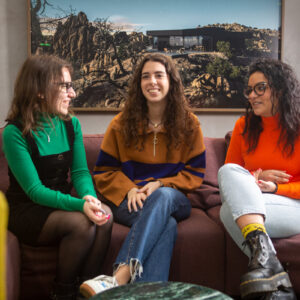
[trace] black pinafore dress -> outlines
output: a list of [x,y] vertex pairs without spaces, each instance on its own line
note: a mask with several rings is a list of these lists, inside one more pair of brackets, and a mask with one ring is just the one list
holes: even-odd
[[[6,194],[9,206],[9,214],[8,229],[16,235],[21,243],[24,243],[33,246],[35,246],[43,226],[49,215],[51,213],[57,209],[37,204],[32,201],[25,193],[17,181],[9,168],[8,167],[9,180],[10,184]],[[68,180],[68,176],[72,161],[72,153],[74,138],[74,128],[71,120],[65,122],[70,148],[70,150],[62,153],[44,156],[40,155],[38,148],[33,137],[29,134],[25,137],[31,150],[31,157],[39,175],[41,182],[47,187],[56,191],[60,191],[65,194],[69,194],[73,185]],[[21,130],[23,129],[19,123],[10,123],[16,126]]]

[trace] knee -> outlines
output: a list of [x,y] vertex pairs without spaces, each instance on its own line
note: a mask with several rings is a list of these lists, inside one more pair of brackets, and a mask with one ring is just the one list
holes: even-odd
[[159,204],[164,204],[168,205],[172,204],[175,200],[173,199],[176,199],[176,193],[179,193],[179,191],[169,187],[163,187],[158,189],[152,194],[154,199],[161,199],[164,201],[155,201],[161,203]]
[[219,169],[218,174],[219,177],[225,177],[230,176],[236,173],[248,173],[246,174],[250,173],[244,168],[238,164],[230,163],[226,163],[228,164],[225,164]]
[[151,201],[153,202],[152,208],[153,212],[156,209],[162,212],[166,212],[172,214],[178,221],[187,218],[190,214],[191,208],[191,204],[188,198],[184,194],[177,190],[169,187],[162,187],[157,190],[151,195],[152,197]]
[[72,229],[73,234],[77,235],[75,236],[79,236],[84,240],[88,240],[94,237],[95,235],[96,228],[95,224],[92,223],[85,214],[78,212],[76,212],[74,218],[72,218],[72,224],[70,224],[70,226]]
[[102,209],[104,209],[108,216],[109,215],[110,215],[109,219],[107,221],[104,225],[101,225],[100,228],[105,231],[111,231],[113,225],[114,217],[113,219],[113,214],[109,206],[106,205],[102,203],[102,206],[101,204]]
[[224,165],[219,169],[218,174],[218,182],[221,190],[224,186],[230,184],[231,187],[233,185],[235,181],[239,181],[242,174],[242,176],[247,175],[251,175],[250,172],[238,164],[229,163]]
[[229,164],[225,164],[219,169],[218,174],[219,181],[222,177],[226,176],[226,177],[230,175],[234,170],[235,172],[238,168],[242,168],[239,165],[231,163],[227,163]]

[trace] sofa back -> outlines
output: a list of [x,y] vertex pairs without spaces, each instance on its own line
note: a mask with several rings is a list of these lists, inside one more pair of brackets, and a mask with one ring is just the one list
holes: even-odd
[[[195,192],[193,197],[193,193],[191,193],[191,197],[193,207],[209,208],[216,205],[220,202],[218,197],[213,197],[214,199],[207,196],[217,195],[218,191],[217,172],[224,162],[226,151],[226,144],[224,138],[216,138],[204,137],[204,141],[206,149],[206,171],[202,187]],[[87,162],[91,175],[96,162],[104,135],[102,134],[83,134],[83,141],[85,146]],[[8,178],[8,174],[7,163],[2,150],[2,134],[3,128],[0,128],[0,190],[5,192],[8,186],[9,181]]]
[[101,144],[104,136],[104,134],[84,134],[83,137],[84,147],[85,145],[86,156],[88,167],[90,171],[91,175],[93,171],[93,169],[97,160],[100,149]]

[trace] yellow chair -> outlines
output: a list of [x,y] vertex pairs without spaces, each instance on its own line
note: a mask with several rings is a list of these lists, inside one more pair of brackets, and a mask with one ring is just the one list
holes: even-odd
[[6,270],[5,266],[6,258],[5,260],[6,254],[6,236],[7,232],[8,210],[8,206],[4,195],[0,190],[0,300],[5,300],[6,298]]

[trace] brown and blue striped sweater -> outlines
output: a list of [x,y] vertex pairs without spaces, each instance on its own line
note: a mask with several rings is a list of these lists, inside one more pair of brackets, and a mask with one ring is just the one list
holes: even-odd
[[118,206],[124,199],[131,188],[136,187],[142,187],[150,181],[159,180],[166,186],[178,189],[185,193],[199,187],[202,183],[205,170],[205,148],[202,133],[198,119],[195,115],[191,115],[195,122],[195,129],[193,135],[193,143],[192,147],[183,143],[175,149],[169,150],[168,157],[168,162],[166,159],[167,155],[166,136],[164,129],[157,133],[158,142],[155,146],[155,156],[153,140],[154,134],[150,129],[147,133],[146,139],[144,143],[144,149],[141,151],[134,146],[126,147],[124,139],[121,132],[120,117],[122,113],[119,113],[111,122],[105,134],[94,170],[94,179],[98,190],[104,197]]

